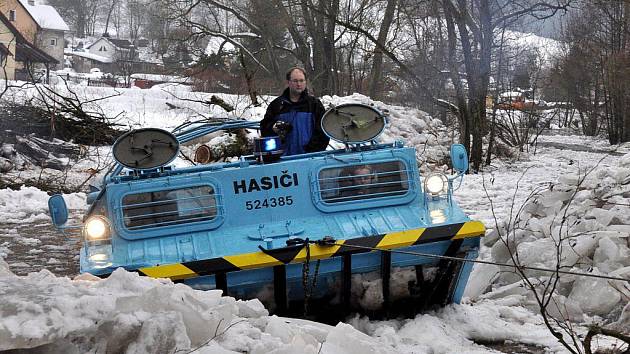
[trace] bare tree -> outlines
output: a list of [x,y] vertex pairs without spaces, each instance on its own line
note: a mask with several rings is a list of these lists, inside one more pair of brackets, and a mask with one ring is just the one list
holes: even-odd
[[126,0],[127,24],[128,31],[129,35],[129,39],[133,42],[138,39],[140,34],[146,23],[147,16],[146,15],[146,8],[149,4],[147,2],[140,0]]
[[292,1],[274,0],[279,12],[280,19],[290,35],[295,48],[292,52],[297,60],[302,64],[309,75],[311,82],[317,94],[331,94],[337,92],[335,75],[337,62],[336,58],[335,37],[336,19],[339,12],[340,0],[321,0],[313,2],[309,0],[300,0],[296,3]]
[[630,141],[630,97],[627,93],[630,88],[628,83],[630,79],[630,15],[630,1],[625,0],[611,1],[596,0],[585,3],[578,15],[568,24],[565,38],[570,44],[562,68],[568,80],[566,81],[569,97],[580,115],[584,132],[590,135],[597,134],[600,123],[605,127],[610,143],[614,144]]
[[[462,88],[457,90],[457,99],[460,117],[461,131],[460,139],[470,152],[473,171],[479,171],[482,163],[483,145],[482,137],[487,129],[486,116],[486,97],[488,93],[493,55],[492,49],[495,37],[495,30],[506,27],[524,16],[530,16],[541,19],[553,16],[557,11],[566,10],[573,0],[535,1],[525,0],[502,2],[493,2],[489,0],[472,1],[468,0],[442,0],[446,21],[452,29],[448,31],[451,47],[457,42],[461,49],[462,56],[451,55],[451,79],[455,82],[461,82],[459,71],[459,58],[463,58],[463,68],[465,72],[466,90]],[[455,53],[454,48],[451,48],[451,53]]]
[[82,37],[89,35],[94,35],[97,16],[100,13],[103,2],[99,0],[49,0],[49,3],[59,11],[63,18],[67,19],[74,28],[77,36]]
[[111,6],[110,6],[108,11],[107,12],[107,16],[105,24],[105,28],[104,33],[108,33],[108,30],[111,16],[116,5],[118,1],[119,0],[112,0],[111,2]]
[[383,19],[381,23],[377,39],[377,41],[380,45],[375,47],[371,71],[371,79],[369,92],[369,96],[377,100],[381,92],[383,54],[380,47],[384,46],[388,36],[394,16],[398,1],[399,0],[388,0],[387,3]]

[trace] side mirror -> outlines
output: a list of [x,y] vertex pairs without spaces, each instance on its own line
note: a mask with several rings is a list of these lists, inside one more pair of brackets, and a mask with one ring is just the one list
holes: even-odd
[[450,155],[453,167],[459,174],[465,173],[468,169],[468,158],[466,150],[463,144],[452,144],[450,151]]
[[50,197],[48,203],[49,210],[53,225],[58,228],[63,228],[68,219],[68,211],[67,206],[64,199],[62,195],[57,194]]

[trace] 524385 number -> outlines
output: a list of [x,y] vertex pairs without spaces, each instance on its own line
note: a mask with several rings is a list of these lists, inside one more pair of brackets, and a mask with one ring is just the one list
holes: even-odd
[[261,209],[266,208],[272,208],[285,206],[292,205],[293,201],[292,196],[283,196],[281,197],[273,197],[269,198],[246,201],[245,205],[247,210]]

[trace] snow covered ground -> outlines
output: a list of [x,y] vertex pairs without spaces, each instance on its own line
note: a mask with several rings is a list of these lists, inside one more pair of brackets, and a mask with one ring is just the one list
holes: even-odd
[[[74,243],[41,228],[47,223],[47,194],[32,187],[16,191],[0,189],[0,349],[35,348],[44,353],[120,352],[137,353],[235,353],[490,353],[503,349],[510,352],[566,352],[549,332],[537,310],[533,297],[510,268],[477,264],[468,285],[466,302],[404,320],[372,321],[354,316],[334,327],[307,321],[270,316],[258,300],[240,301],[218,295],[218,291],[197,291],[169,281],[144,278],[120,269],[104,280],[87,275],[68,277],[68,268],[59,263],[75,263]],[[630,145],[614,147],[617,153],[608,155],[602,152],[611,149],[601,140],[575,136],[544,136],[535,154],[523,154],[515,161],[497,161],[482,174],[465,176],[463,185],[456,193],[457,200],[473,218],[482,220],[490,230],[485,239],[480,260],[509,263],[509,250],[517,252],[522,264],[547,268],[555,266],[555,245],[561,245],[561,261],[568,270],[630,278]],[[555,313],[571,319],[578,333],[584,334],[588,323],[606,324],[630,334],[629,283],[574,276],[563,276],[553,301]],[[103,103],[103,109],[113,115],[123,112],[129,127],[152,126],[171,128],[198,113],[226,115],[218,111],[208,112],[204,105],[184,103],[165,91],[129,89]],[[419,149],[418,159],[425,169],[440,168],[450,142],[446,127],[417,110],[374,102],[375,106],[389,111],[391,125],[383,136],[385,140],[402,139]],[[238,107],[235,115],[260,120],[265,107],[252,107],[240,96],[222,96]],[[323,103],[372,102],[364,96],[354,95],[349,97],[324,97]],[[72,209],[81,209],[86,195],[80,193],[66,196]],[[557,148],[566,143],[589,147],[593,151],[579,151]],[[526,274],[535,283],[546,279],[549,274],[531,271]],[[619,347],[622,343],[598,337],[597,346]],[[171,87],[177,97],[206,96]],[[106,95],[106,89],[87,88],[85,94]],[[186,108],[165,111],[165,101]]]

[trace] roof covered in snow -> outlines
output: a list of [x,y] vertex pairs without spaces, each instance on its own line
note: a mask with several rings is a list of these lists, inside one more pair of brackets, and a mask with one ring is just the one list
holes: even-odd
[[509,92],[504,92],[500,93],[499,97],[512,97],[510,98],[519,97],[524,97],[525,95],[525,93],[518,91],[507,91]]
[[208,44],[205,50],[205,54],[208,55],[214,54],[218,54],[220,49],[223,52],[229,52],[235,50],[235,46],[231,43],[222,38],[218,37],[211,37],[208,42]]
[[66,55],[71,55],[78,56],[93,60],[104,63],[112,63],[113,59],[108,57],[97,55],[87,51],[73,51],[65,48],[64,53]]
[[128,48],[131,46],[131,42],[129,40],[123,39],[109,38],[105,38],[111,42],[116,46],[122,48]]
[[59,14],[52,6],[46,5],[29,5],[28,0],[19,0],[21,4],[33,18],[36,22],[41,28],[46,29],[64,31],[68,31],[70,30],[67,24]]
[[107,36],[103,36],[86,47],[88,49],[94,46],[98,43],[102,41],[105,41],[110,43],[114,46],[119,48],[128,50],[131,46],[131,42],[125,39],[119,39],[111,38]]

